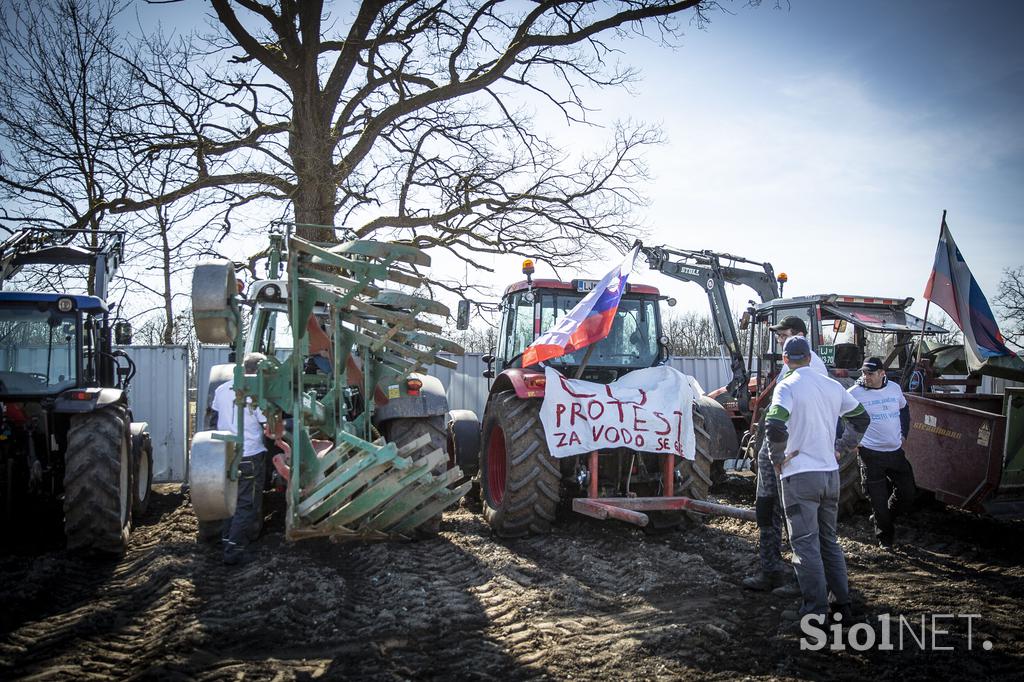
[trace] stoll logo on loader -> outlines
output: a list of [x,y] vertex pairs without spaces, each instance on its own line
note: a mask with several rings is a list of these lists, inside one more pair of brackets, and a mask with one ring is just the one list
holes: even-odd
[[[834,651],[852,650],[863,651],[874,649],[881,651],[901,651],[908,650],[931,651],[973,650],[977,648],[973,621],[981,614],[949,614],[931,613],[918,616],[892,616],[887,613],[876,616],[877,623],[859,622],[844,628],[841,615],[837,613],[832,616],[833,623],[827,625],[825,616],[814,614],[806,614],[801,618],[800,626],[803,636],[800,640],[800,649],[816,651],[827,647]],[[978,645],[985,651],[990,651],[994,644],[986,638]]]

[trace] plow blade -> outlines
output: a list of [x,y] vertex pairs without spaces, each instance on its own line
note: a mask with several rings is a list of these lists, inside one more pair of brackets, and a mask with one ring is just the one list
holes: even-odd
[[374,540],[412,537],[417,528],[441,513],[446,508],[457,503],[470,487],[468,483],[455,489],[449,487],[463,475],[457,467],[437,474],[447,464],[447,454],[438,449],[429,449],[429,437],[421,437],[398,450],[391,444],[380,446],[367,442],[364,450],[348,446],[347,451],[323,477],[307,490],[301,491],[293,525],[288,530],[288,537],[294,539],[325,535],[344,540]]

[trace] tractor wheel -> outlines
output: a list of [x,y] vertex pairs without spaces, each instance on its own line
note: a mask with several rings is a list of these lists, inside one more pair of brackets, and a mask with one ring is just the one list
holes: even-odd
[[[430,436],[430,444],[417,451],[414,456],[422,456],[437,449],[447,453],[447,426],[444,414],[435,416],[418,418],[400,418],[387,421],[380,427],[386,442],[393,442],[400,447],[406,443],[416,440],[425,434]],[[433,535],[439,532],[442,513],[440,513],[422,524],[416,529],[420,534]],[[447,460],[431,473],[436,475],[443,474],[447,468]]]
[[481,487],[484,516],[494,532],[503,537],[521,537],[529,533],[549,533],[559,503],[561,476],[559,462],[549,454],[540,415],[541,399],[519,399],[513,390],[497,393],[489,402],[483,422],[483,445],[481,461]]
[[148,509],[152,495],[153,465],[153,455],[151,439],[149,433],[142,433],[133,439],[134,451],[135,456],[133,474],[133,498],[132,509],[133,519],[139,519],[143,517]]
[[130,528],[132,501],[132,471],[130,437],[125,408],[117,406],[71,417],[65,461],[64,490],[65,531],[68,549],[120,554],[126,549]]
[[[858,452],[856,447],[848,451],[839,453],[839,464],[840,486],[838,513],[840,518],[847,517],[853,514],[859,503],[866,498],[861,481]],[[847,377],[834,377],[846,390],[854,385],[855,381]]]
[[838,512],[840,518],[847,517],[854,513],[859,503],[866,498],[861,481],[859,461],[857,448],[853,448],[845,452],[840,453],[839,463],[840,489]]
[[698,442],[698,449],[702,448],[708,458],[714,461],[723,461],[727,459],[733,459],[739,456],[739,440],[731,418],[722,405],[713,399],[701,396],[695,401],[693,411],[694,426]]

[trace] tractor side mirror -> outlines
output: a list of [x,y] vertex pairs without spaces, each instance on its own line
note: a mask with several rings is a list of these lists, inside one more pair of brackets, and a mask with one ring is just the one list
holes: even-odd
[[481,361],[488,367],[482,373],[483,378],[493,379],[495,375],[493,364],[495,361],[495,357],[493,353],[482,356]]
[[456,329],[462,331],[467,330],[469,326],[469,322],[471,302],[469,300],[463,299],[458,302]]
[[845,333],[847,328],[847,324],[848,324],[846,320],[840,320],[838,319],[833,322],[833,328],[834,332],[841,333]]
[[130,322],[123,320],[119,320],[114,325],[115,345],[130,345],[132,341],[132,330]]
[[749,311],[744,311],[739,321],[739,330],[746,330],[749,326],[751,320],[751,316]]

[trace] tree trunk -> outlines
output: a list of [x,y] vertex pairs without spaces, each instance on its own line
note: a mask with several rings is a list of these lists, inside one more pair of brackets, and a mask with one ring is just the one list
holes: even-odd
[[163,344],[170,345],[174,344],[175,321],[173,309],[173,294],[171,280],[171,262],[172,254],[168,236],[169,226],[163,221],[162,209],[157,209],[161,211],[159,218],[158,218],[161,230],[162,263],[164,292],[163,290],[165,321],[163,336]]
[[338,239],[333,228],[337,203],[337,185],[332,163],[332,153],[335,143],[330,134],[330,117],[323,114],[323,105],[315,68],[310,72],[315,78],[306,84],[306,92],[296,92],[291,131],[289,141],[289,151],[295,170],[297,182],[293,203],[297,236],[317,242],[337,243]]

